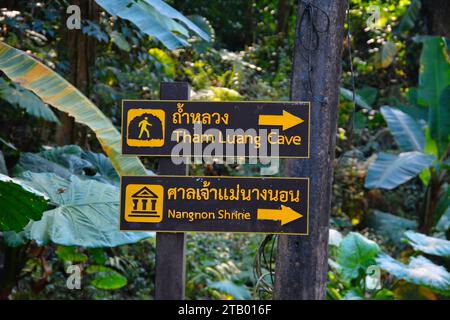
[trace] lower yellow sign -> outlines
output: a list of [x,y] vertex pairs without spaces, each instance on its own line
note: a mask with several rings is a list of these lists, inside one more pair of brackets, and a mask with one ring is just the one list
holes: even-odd
[[121,203],[120,226],[121,230],[175,232],[197,231],[202,232],[245,232],[278,233],[303,235],[308,234],[308,216],[309,182],[308,178],[276,178],[260,177],[256,178],[234,177],[197,177],[175,176],[124,176],[121,180]]

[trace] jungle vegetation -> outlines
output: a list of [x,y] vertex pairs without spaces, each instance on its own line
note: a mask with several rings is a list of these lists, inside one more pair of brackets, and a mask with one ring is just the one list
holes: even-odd
[[[240,1],[236,0],[72,0],[38,1],[2,0],[0,7],[0,299],[152,299],[154,294],[155,237],[153,233],[118,232],[119,175],[150,175],[156,172],[158,159],[146,157],[122,157],[120,151],[121,99],[158,99],[160,81],[188,81],[192,87],[192,99],[219,101],[248,100],[289,100],[297,1],[291,0]],[[342,71],[329,243],[328,299],[446,299],[450,296],[450,89],[450,2],[443,0],[350,0],[346,27],[351,37],[343,39]],[[187,299],[266,299],[272,297],[277,236],[190,233],[187,239]],[[281,176],[281,168],[242,164],[230,165],[190,165],[190,175]],[[68,29],[66,22],[70,15],[66,10],[73,3],[81,7],[81,29]],[[67,284],[72,266],[78,266],[82,274],[81,290],[69,290]]]

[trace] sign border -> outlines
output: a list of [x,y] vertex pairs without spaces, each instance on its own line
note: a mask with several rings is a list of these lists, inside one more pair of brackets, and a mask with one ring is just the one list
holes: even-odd
[[[126,157],[128,156],[132,157],[133,156],[162,157],[172,157],[172,155],[154,155],[135,153],[123,153],[123,146],[126,139],[124,135],[126,123],[125,125],[124,120],[124,101],[139,102],[185,102],[189,103],[196,102],[223,103],[231,102],[229,101],[218,101],[196,100],[156,100],[134,99],[122,99],[121,108],[121,154]],[[310,159],[311,139],[311,101],[233,101],[239,103],[267,103],[271,104],[290,103],[308,103],[308,152],[307,156],[300,157],[292,156],[278,156],[279,159]],[[260,158],[265,159],[269,159],[273,157],[248,156],[245,156],[245,159]],[[200,155],[191,154],[187,154],[189,155],[177,156],[177,158],[193,157],[197,157]],[[237,156],[227,156],[225,155],[221,158],[231,158]]]
[[307,180],[307,189],[308,193],[307,202],[307,211],[306,216],[307,224],[306,233],[302,233],[266,232],[238,231],[209,231],[187,230],[181,230],[177,231],[173,230],[144,230],[126,229],[122,229],[122,180],[123,176],[120,176],[120,188],[119,211],[119,222],[118,226],[120,232],[151,232],[156,233],[160,232],[165,233],[182,233],[186,232],[207,233],[221,233],[244,234],[268,234],[281,235],[304,236],[309,236],[310,218],[309,220],[310,204],[310,177],[251,177],[229,176],[195,176],[187,175],[189,176],[179,175],[155,175],[153,176],[125,176],[128,177],[155,177],[159,178],[170,177],[175,178],[179,177],[186,178],[218,178],[223,179],[221,178],[257,179],[277,179],[300,180]]

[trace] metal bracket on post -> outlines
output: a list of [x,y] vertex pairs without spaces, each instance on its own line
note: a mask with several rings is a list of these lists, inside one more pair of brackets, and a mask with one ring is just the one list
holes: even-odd
[[[185,252],[185,233],[164,233],[158,232],[156,236],[156,252],[155,299],[160,300],[183,300],[185,297],[185,277],[186,273]],[[160,86],[160,100],[189,100],[190,96],[190,88],[188,82],[162,82]],[[175,165],[170,158],[163,158],[159,160],[158,175],[187,175],[188,171],[188,164]]]

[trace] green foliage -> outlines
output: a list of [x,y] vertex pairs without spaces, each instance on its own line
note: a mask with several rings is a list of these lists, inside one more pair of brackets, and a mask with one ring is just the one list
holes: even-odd
[[223,280],[221,281],[208,281],[207,284],[209,288],[214,289],[227,294],[237,300],[248,300],[252,297],[249,291],[246,287],[241,285],[237,285],[229,280]]
[[[371,107],[359,94],[355,93],[355,101],[356,105],[360,106],[361,108],[368,109],[368,110],[372,109]],[[346,99],[350,101],[353,101],[353,93],[351,90],[344,88],[341,87],[340,90],[341,95]]]
[[131,46],[130,45],[127,41],[125,37],[119,32],[114,30],[109,34],[112,41],[113,42],[114,42],[117,47],[122,50],[128,52],[131,50]]
[[396,55],[398,51],[395,44],[389,41],[385,41],[382,45],[379,51],[377,51],[374,57],[374,66],[377,68],[388,68],[394,61]]
[[36,96],[31,92],[20,87],[20,86],[13,84],[9,84],[2,78],[0,78],[0,97],[4,100],[8,102],[13,106],[26,110],[27,113],[36,117],[41,118],[45,120],[58,123],[59,122],[53,111]]
[[405,13],[402,17],[399,24],[397,26],[395,31],[399,33],[403,33],[413,29],[413,28],[419,20],[421,7],[421,1],[419,0],[411,0],[411,1]]
[[169,54],[162,50],[157,48],[151,48],[150,50],[149,48],[149,53],[160,65],[162,70],[166,75],[170,77],[174,77],[175,75],[175,61],[171,58]]
[[[47,71],[35,65],[33,60],[19,59],[10,48],[0,61],[9,72],[16,67],[25,72],[30,65],[37,69],[21,78],[18,71],[0,95],[0,104],[3,108],[0,117],[0,139],[5,160],[0,166],[1,173],[51,175],[50,183],[33,182],[52,193],[56,188],[59,201],[51,200],[51,207],[40,221],[31,222],[25,230],[1,232],[0,241],[22,253],[27,246],[27,263],[11,296],[16,299],[150,299],[153,291],[155,248],[154,238],[131,245],[109,248],[85,248],[86,243],[103,245],[117,240],[115,230],[101,238],[105,227],[117,226],[118,174],[152,174],[135,158],[121,159],[118,132],[121,116],[121,99],[158,99],[160,81],[189,81],[193,88],[192,98],[212,100],[289,100],[296,15],[296,1],[284,1],[285,13],[276,1],[198,0],[166,1],[186,14],[190,22],[159,1],[97,1],[108,7],[96,21],[83,20],[83,33],[96,43],[95,65],[89,72],[89,98],[100,108],[93,108],[73,93],[65,96],[65,105],[56,105],[30,88],[44,81],[59,96],[66,88]],[[345,233],[358,230],[361,234],[344,236],[336,230],[330,231],[328,299],[372,299],[441,298],[446,277],[441,266],[447,266],[445,237],[449,237],[448,140],[448,100],[448,58],[441,38],[422,38],[423,48],[419,66],[418,53],[422,44],[412,41],[412,36],[425,31],[419,1],[375,0],[351,0],[350,5],[351,40],[343,46],[351,45],[356,88],[356,110],[352,132],[347,126],[353,113],[353,94],[349,89],[352,85],[348,55],[344,50],[334,186],[332,224]],[[189,234],[187,245],[187,277],[186,294],[188,299],[218,299],[271,298],[271,293],[262,292],[261,280],[253,275],[253,258],[261,239],[260,235]],[[17,0],[20,11],[0,10],[1,41],[25,51],[53,71],[68,76],[72,70],[60,31],[61,14],[60,1],[32,2]],[[86,150],[73,145],[54,148],[55,124],[28,116],[51,110],[47,105],[76,116],[75,121],[89,127],[75,126],[75,142]],[[420,152],[413,164],[404,162],[398,170],[389,165],[377,173],[373,167],[383,156],[372,162],[371,153],[388,152]],[[191,172],[204,174],[263,175],[260,165],[191,167]],[[377,277],[378,264],[373,255],[375,250],[372,240],[395,261],[393,271],[382,275],[376,287],[370,285]],[[82,290],[67,290],[65,267],[76,260],[84,271]],[[66,241],[77,246],[48,245],[38,248],[29,239],[32,226],[40,226],[38,240]],[[381,6],[381,17],[375,28],[367,28],[368,8],[372,5]],[[421,227],[425,211],[432,215],[427,236],[405,231]],[[268,287],[273,287],[272,261],[261,269]],[[427,254],[428,262],[411,267],[417,254],[413,249]],[[133,4],[111,17],[109,7],[125,3]],[[419,179],[396,179],[397,173],[415,176],[422,166]],[[191,22],[214,41],[207,41],[189,26]],[[369,181],[394,188],[388,192],[371,187]],[[102,196],[95,192],[97,203],[81,189],[104,191]],[[147,168],[155,168],[157,161],[146,157],[143,162]],[[284,169],[276,167],[265,174],[279,174]],[[96,134],[107,156],[99,152]],[[429,270],[437,270],[433,284]],[[37,79],[33,75],[46,73],[45,78]],[[179,47],[175,50],[167,50],[167,44]],[[267,256],[272,253],[267,247],[264,251]],[[417,159],[427,159],[416,166]],[[387,176],[383,183],[375,180]],[[399,185],[399,180],[411,182]]]
[[450,230],[450,205],[449,205],[446,210],[440,217],[436,225],[436,228],[438,231],[445,232],[449,230]]
[[48,198],[46,198],[44,194],[30,187],[18,179],[13,179],[0,173],[0,205],[1,209],[0,218],[0,231],[14,231],[19,232],[32,220],[39,220],[42,216],[43,212],[48,208]]
[[[187,255],[187,260],[188,280],[186,286],[186,295],[188,298],[227,299],[248,299],[252,296],[249,289],[254,286],[255,282],[252,269],[254,256],[248,252],[255,252],[261,237],[257,235],[250,236],[225,234],[189,234],[187,244],[188,248]],[[243,251],[242,248],[248,248]],[[212,247],[216,249],[211,250]]]
[[381,268],[387,271],[394,276],[412,283],[429,288],[432,290],[445,295],[450,295],[450,274],[444,267],[436,265],[428,259],[422,256],[412,257],[408,265],[406,265],[386,255],[381,255],[376,259]]
[[[51,172],[65,179],[69,179],[71,175],[76,175],[84,179],[92,179],[117,186],[119,185],[119,177],[112,165],[111,161],[104,154],[85,151],[75,145],[67,145],[69,146],[58,147],[42,151],[36,154],[30,153],[21,153],[19,161],[15,169],[15,173],[19,174],[23,172],[28,171],[39,173]],[[149,174],[153,174],[151,171]]]
[[[171,50],[188,45],[189,30],[190,30],[205,40],[209,42],[209,37],[201,28],[197,27],[194,23],[163,1],[159,0],[140,0],[136,1],[130,0],[118,0],[114,1],[102,0],[95,0],[100,6],[112,15],[131,21],[144,33],[157,39],[169,49]],[[178,21],[182,21],[181,25]]]
[[57,246],[56,253],[56,254],[60,260],[67,262],[80,263],[85,262],[89,259],[87,255],[77,251],[76,247],[62,246]]
[[215,31],[208,19],[204,17],[197,15],[193,15],[188,17],[191,21],[207,34],[210,40],[207,41],[199,37],[195,37],[190,41],[195,51],[201,54],[207,52],[212,46],[215,39]]
[[380,251],[379,246],[374,242],[364,237],[358,233],[354,233],[352,232],[341,241],[338,248],[337,261],[340,268],[340,272],[344,278],[351,280],[360,277],[361,273],[365,273],[368,267],[374,264],[375,258]]
[[137,157],[125,157],[121,155],[120,148],[120,134],[107,117],[88,99],[79,91],[59,75],[25,53],[0,42],[0,68],[8,77],[17,82],[23,87],[34,92],[38,96],[45,102],[60,110],[68,113],[75,118],[75,120],[88,126],[95,132],[106,153],[109,157],[117,171],[123,174],[129,174],[146,175],[145,169]]
[[450,98],[449,94],[450,74],[450,60],[448,54],[446,43],[443,38],[437,37],[423,37],[418,39],[423,43],[423,47],[420,59],[419,90],[418,95],[425,100],[429,109],[429,115],[428,122],[430,129],[431,138],[435,141],[438,147],[439,156],[443,155],[450,141],[450,110],[448,103]]
[[405,235],[409,243],[414,249],[415,251],[419,251],[428,254],[436,256],[446,257],[450,257],[450,241],[442,239],[431,237],[418,233],[411,231],[406,231]]
[[124,244],[133,243],[151,236],[151,233],[143,233],[121,232],[117,226],[119,210],[119,191],[117,187],[93,180],[81,180],[75,176],[65,179],[50,173],[39,173],[25,172],[21,175],[35,188],[49,197],[52,202],[56,204],[56,208],[45,212],[41,220],[32,223],[27,227],[28,239],[35,240],[40,246],[50,242],[66,246],[79,246],[91,248],[106,247],[113,247]]
[[408,230],[413,230],[417,228],[417,223],[413,220],[408,219],[397,216],[389,213],[385,213],[377,210],[373,210],[375,211],[368,217],[367,221],[367,225],[371,228],[378,234],[383,236],[386,240],[386,242],[391,243],[400,248],[402,243],[403,237],[403,233]]
[[92,285],[99,289],[106,290],[114,290],[119,289],[127,285],[127,279],[114,269],[105,266],[99,265],[90,265],[86,270],[87,274],[92,274],[96,277],[90,281]]
[[388,106],[384,106],[380,109],[384,118],[388,124],[389,128],[391,132],[394,136],[397,144],[402,151],[417,151],[422,152],[424,149],[425,141],[425,137],[421,129],[414,119],[409,116],[401,111],[397,109]]
[[376,262],[376,258],[381,251],[377,244],[360,234],[352,232],[343,238],[339,231],[333,230],[330,234],[329,264],[331,268],[328,274],[329,281],[327,285],[327,295],[328,299],[339,300],[343,299],[348,300],[379,299],[393,299],[393,293],[387,288],[383,288],[381,285],[379,270]]
[[3,232],[3,239],[7,247],[15,248],[20,247],[26,244],[28,240],[25,232],[23,231],[19,232],[11,231],[7,231]]
[[[369,298],[376,299],[390,299],[397,298],[401,291],[401,287],[396,289],[392,288],[383,288],[382,283],[374,283],[376,288],[369,291],[367,285],[374,280],[381,281],[381,275],[376,271],[380,268],[397,278],[405,280],[409,283],[422,286],[443,295],[450,295],[450,273],[443,267],[422,256],[412,257],[407,265],[400,262],[382,252],[377,244],[358,233],[350,233],[339,242],[337,253],[331,249],[330,254],[332,258],[337,255],[338,263],[330,259],[329,263],[333,271],[329,273],[330,281],[327,288],[328,297],[332,299],[365,299]],[[415,249],[428,253],[446,256],[448,249],[448,241],[433,238],[408,231],[405,234]],[[341,275],[343,279],[339,280]]]
[[433,156],[424,154],[416,151],[411,152],[407,152],[395,155],[384,153],[379,153],[375,161],[370,166],[366,177],[365,184],[365,188],[376,188],[393,189],[416,176],[423,170],[429,167],[434,160]]

